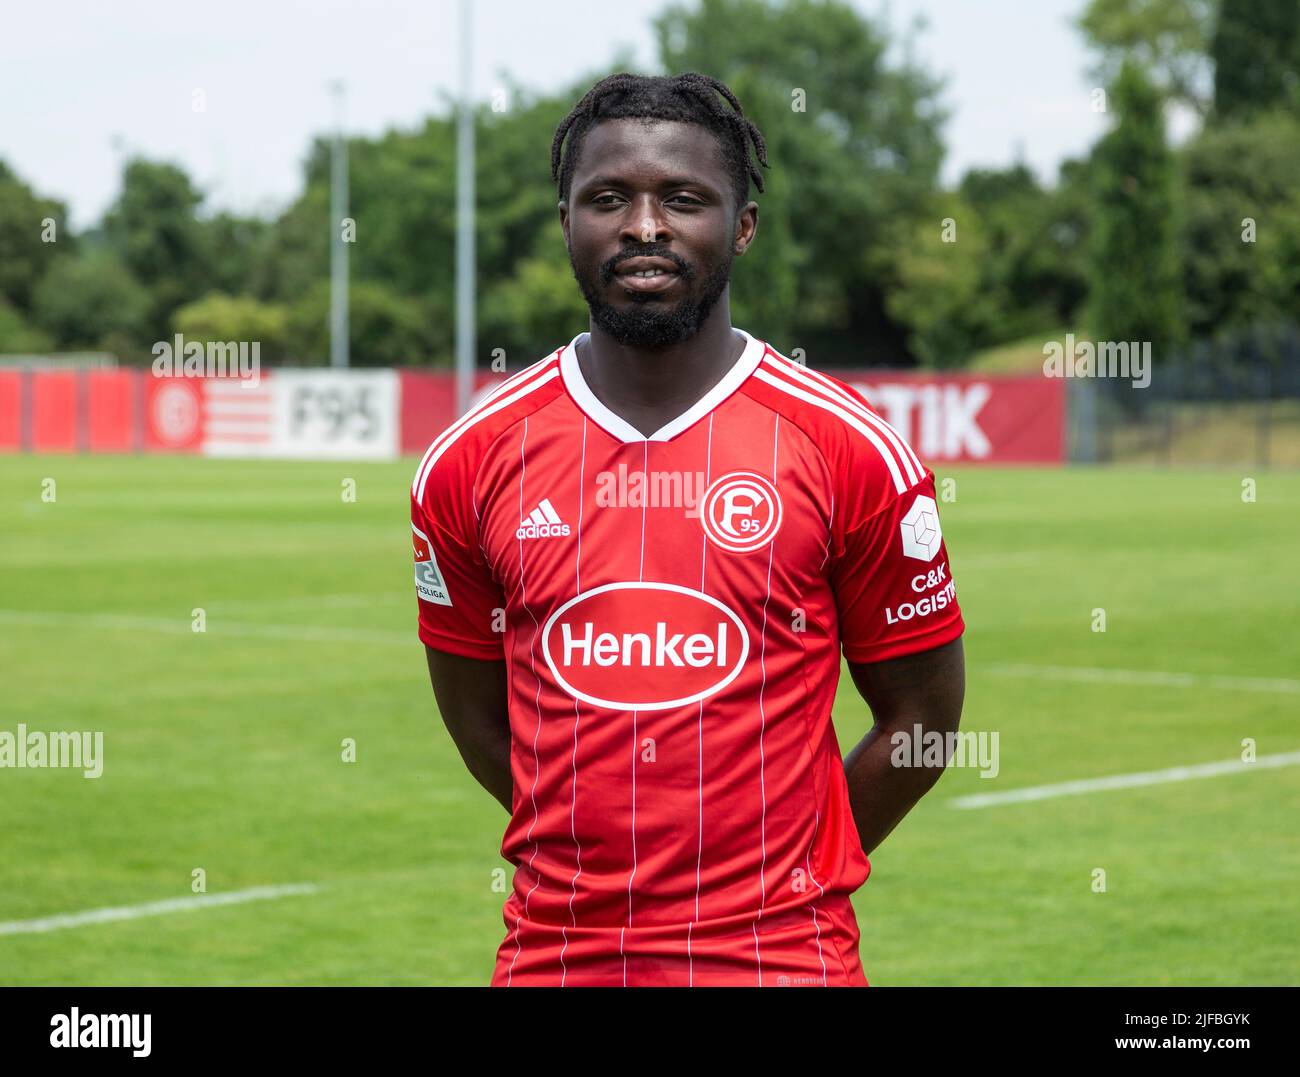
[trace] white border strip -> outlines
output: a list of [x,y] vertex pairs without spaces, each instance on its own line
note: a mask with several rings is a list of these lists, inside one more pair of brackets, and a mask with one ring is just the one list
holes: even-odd
[[315,884],[287,884],[251,888],[246,890],[162,900],[132,906],[110,907],[23,921],[0,922],[0,936],[40,933],[94,924],[138,919],[151,916],[292,896],[301,896],[315,893],[321,888]]
[[1094,667],[1077,667],[1005,663],[983,667],[983,671],[996,676],[1033,678],[1082,682],[1136,685],[1159,687],[1211,687],[1237,691],[1252,691],[1291,694],[1300,693],[1300,680],[1284,678],[1272,678],[1134,670]]
[[1205,764],[1169,768],[1165,770],[1142,772],[1023,788],[997,793],[979,794],[955,798],[949,802],[953,808],[972,809],[1002,804],[1043,800],[1063,796],[1168,783],[1300,764],[1300,751],[1258,757],[1255,762],[1249,763],[1237,759]]
[[292,642],[394,645],[406,647],[419,644],[414,633],[380,630],[352,629],[310,624],[277,624],[227,621],[219,617],[207,616],[204,632],[194,632],[190,617],[165,618],[129,615],[28,611],[0,609],[0,624],[17,624],[98,631],[149,631],[225,641],[253,638],[279,639]]
[[765,356],[763,361],[769,366],[836,401],[880,431],[892,445],[897,456],[902,463],[910,485],[914,485],[924,477],[925,470],[919,459],[894,428],[873,412],[867,409],[822,373],[803,366],[769,349],[769,354],[778,356],[784,362],[778,363]]
[[577,356],[577,346],[590,332],[581,332],[565,347],[560,357],[560,368],[565,387],[577,406],[590,420],[624,444],[640,444],[646,441],[668,441],[718,407],[745,381],[761,362],[764,354],[764,343],[742,329],[732,326],[733,330],[744,338],[745,344],[740,355],[717,383],[687,409],[647,436],[606,406],[592,391],[584,378]]
[[455,431],[459,431],[471,418],[479,413],[493,401],[498,399],[508,390],[512,391],[525,383],[526,379],[555,359],[557,355],[553,354],[512,375],[507,377],[475,404],[471,405],[464,414],[460,416],[434,438],[423,456],[411,488],[413,496],[422,497],[424,472],[434,451],[444,439]]
[[559,368],[557,364],[515,392],[503,397],[485,401],[476,409],[468,412],[436,439],[423,459],[412,489],[417,501],[423,502],[424,491],[429,475],[440,457],[471,427],[534,391],[559,375]]
[[894,456],[872,429],[837,403],[803,389],[784,378],[768,371],[767,367],[761,364],[753,373],[753,377],[835,415],[867,439],[875,448],[886,464],[898,493],[904,493],[908,488],[899,469],[899,465]]

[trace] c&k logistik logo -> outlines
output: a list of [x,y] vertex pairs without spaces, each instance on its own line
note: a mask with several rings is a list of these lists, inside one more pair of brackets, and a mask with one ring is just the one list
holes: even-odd
[[744,553],[763,548],[773,540],[781,525],[783,512],[780,497],[774,484],[763,476],[751,472],[737,471],[723,475],[709,486],[701,500],[700,521],[708,540],[721,549],[736,553]]

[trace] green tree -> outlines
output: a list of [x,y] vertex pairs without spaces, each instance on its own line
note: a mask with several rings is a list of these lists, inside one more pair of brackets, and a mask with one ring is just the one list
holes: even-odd
[[0,296],[0,354],[38,354],[51,351],[54,345],[51,337],[43,331],[29,324],[20,312]]
[[979,216],[988,237],[989,253],[983,268],[986,289],[998,298],[1002,311],[997,339],[989,343],[1018,339],[1036,331],[1050,329],[1074,319],[1086,293],[1086,258],[1082,243],[1086,214],[1078,197],[1081,182],[1066,163],[1056,190],[1042,187],[1027,166],[1019,164],[1000,170],[978,169],[967,172],[958,191]]
[[1223,0],[1213,40],[1215,111],[1220,120],[1245,117],[1254,112],[1289,103],[1292,108],[1300,108],[1300,4],[1295,0]]
[[[550,173],[550,148],[555,129],[576,98],[565,92],[544,96],[531,95],[507,80],[498,112],[489,107],[479,114],[478,199],[475,227],[482,300],[479,310],[479,361],[484,363],[497,348],[504,351],[509,368],[532,362],[587,327],[588,312],[572,273],[558,218],[558,195]],[[444,296],[449,330],[454,296],[449,287]],[[445,257],[449,266],[454,256],[453,237],[448,237]],[[586,91],[575,86],[572,95]]]
[[1268,217],[1268,225],[1259,241],[1262,265],[1261,289],[1269,307],[1270,321],[1285,319],[1296,320],[1300,315],[1300,193],[1295,193]]
[[962,366],[976,349],[997,339],[1004,305],[988,287],[985,272],[990,256],[989,238],[980,214],[958,195],[948,194],[936,199],[934,215],[899,249],[898,283],[891,289],[888,299],[889,313],[909,328],[909,345],[925,365],[936,367]]
[[483,296],[480,312],[481,343],[488,353],[497,348],[504,350],[508,369],[533,363],[547,349],[565,343],[586,326],[588,313],[586,305],[576,284],[562,239],[548,235],[537,244],[538,253],[517,263],[510,275],[491,284]]
[[173,330],[188,339],[204,343],[236,341],[259,342],[261,360],[285,359],[289,351],[288,308],[281,304],[264,303],[250,297],[212,293],[199,300],[184,305],[176,310],[173,316]]
[[892,60],[894,41],[885,26],[840,0],[797,0],[777,5],[758,0],[706,0],[690,7],[674,3],[655,20],[662,68],[673,73],[696,69],[729,84],[766,138],[771,169],[763,173],[767,191],[756,199],[760,206],[759,233],[754,253],[736,262],[733,295],[737,320],[786,349],[799,345],[819,364],[906,356],[904,329],[886,310],[886,295],[897,282],[897,250],[928,210],[942,156],[940,129],[946,115],[936,100],[941,84],[909,59]]
[[254,294],[255,274],[263,260],[272,229],[271,223],[262,219],[222,212],[200,221],[201,247],[205,257],[204,290],[228,294]]
[[1179,157],[1186,193],[1181,238],[1187,317],[1193,335],[1210,335],[1226,327],[1241,327],[1259,319],[1274,319],[1300,309],[1284,305],[1277,283],[1288,271],[1275,261],[1285,254],[1284,236],[1300,170],[1300,117],[1283,109],[1256,114],[1250,120],[1209,126],[1182,147]]
[[1210,108],[1211,79],[1208,55],[1219,0],[1090,0],[1076,23],[1088,44],[1098,51],[1100,57],[1088,73],[1102,86],[1113,84],[1125,59],[1133,61],[1145,70],[1165,98],[1187,104],[1204,117]]
[[1085,164],[1065,162],[1056,189],[1043,188],[1024,164],[998,170],[974,169],[965,174],[956,192],[940,196],[928,217],[898,249],[898,282],[889,294],[889,313],[908,327],[910,348],[929,366],[963,366],[977,350],[1047,332],[1076,321],[1087,291],[1086,237],[1090,203]]
[[[318,139],[309,151],[304,171],[304,189],[274,222],[254,266],[249,283],[250,293],[263,300],[293,303],[301,299],[313,286],[328,280],[330,261],[330,201],[327,145]],[[365,228],[359,228],[359,236],[366,236]]]
[[1095,215],[1092,223],[1091,294],[1090,326],[1096,339],[1114,341],[1150,341],[1158,362],[1169,346],[1183,337],[1176,212],[1175,161],[1165,142],[1161,97],[1134,61],[1126,61],[1110,94],[1111,110],[1119,119],[1111,131],[1100,140],[1094,152]]
[[[734,264],[733,318],[761,335],[815,352],[817,361],[863,360],[862,343],[892,357],[905,354],[903,328],[884,309],[885,290],[896,274],[895,241],[910,230],[934,191],[941,154],[938,84],[910,63],[887,62],[891,36],[841,0],[798,0],[778,7],[758,0],[708,0],[696,10],[670,7],[655,24],[664,70],[702,70],[727,80],[766,135],[772,167],[761,202],[760,250]],[[532,360],[583,329],[587,312],[571,274],[558,220],[549,153],[555,127],[602,72],[585,75],[553,95],[531,95],[506,79],[500,95],[476,109],[476,239],[480,363],[502,348],[511,362]],[[361,284],[377,284],[376,308],[417,314],[420,346],[403,346],[399,353],[450,362],[453,336],[455,233],[455,122],[449,107],[416,128],[348,141],[350,198],[356,240],[349,249],[354,308]],[[329,271],[329,143],[318,139],[307,156],[303,191],[263,238],[245,291],[261,300],[291,304],[291,321],[309,330],[310,351],[318,346],[325,311],[317,309]],[[618,57],[610,70],[628,66]]]
[[[377,139],[349,138],[349,216],[353,222],[348,250],[353,349],[360,316],[356,305],[374,299],[373,308],[383,307],[389,298],[410,300],[398,322],[405,325],[412,310],[420,321],[418,348],[402,347],[401,355],[450,358],[454,252],[454,141],[446,119],[430,119],[416,131],[390,131]],[[290,304],[295,312],[291,320],[310,334],[300,343],[307,354],[328,355],[328,288],[331,238],[329,142],[318,138],[307,158],[303,192],[276,222],[266,238],[249,281],[249,290],[262,299]],[[364,284],[375,284],[379,291],[357,291]],[[479,281],[486,279],[480,258]]]
[[[356,282],[350,289],[349,320],[350,362],[356,366],[399,366],[429,363],[432,356],[429,314],[418,301],[402,296],[374,281]],[[329,354],[329,284],[324,282],[313,288],[290,308],[288,322],[291,358],[315,365],[325,362]]]
[[0,161],[0,258],[0,295],[21,312],[30,312],[35,284],[59,254],[69,252],[75,243],[68,228],[66,207],[58,201],[40,197],[11,170],[4,161]]
[[205,289],[208,253],[202,227],[195,213],[203,198],[183,170],[175,166],[136,158],[128,163],[124,171],[122,191],[104,218],[104,236],[109,247],[151,294],[148,317],[151,334],[164,335],[173,311],[185,301],[199,296]]
[[100,348],[129,353],[143,352],[150,337],[150,294],[119,258],[110,251],[89,248],[74,256],[61,258],[54,263],[36,287],[34,298],[35,319],[38,327],[49,333],[56,345],[65,348]]

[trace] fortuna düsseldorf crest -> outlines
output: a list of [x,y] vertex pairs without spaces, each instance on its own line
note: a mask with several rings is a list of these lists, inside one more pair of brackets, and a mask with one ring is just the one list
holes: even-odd
[[779,495],[773,483],[763,476],[751,472],[737,471],[721,476],[709,486],[701,500],[699,518],[706,536],[714,545],[731,552],[742,553],[763,548],[772,541],[780,527],[782,519],[782,507]]

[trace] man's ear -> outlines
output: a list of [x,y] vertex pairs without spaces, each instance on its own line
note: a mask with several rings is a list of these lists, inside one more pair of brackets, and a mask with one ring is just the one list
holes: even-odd
[[759,207],[756,202],[751,201],[741,208],[737,215],[733,245],[733,250],[736,256],[743,255],[754,239],[757,231]]
[[561,200],[557,206],[559,214],[561,227],[566,246],[571,249],[570,239],[568,225],[568,210],[567,201]]

